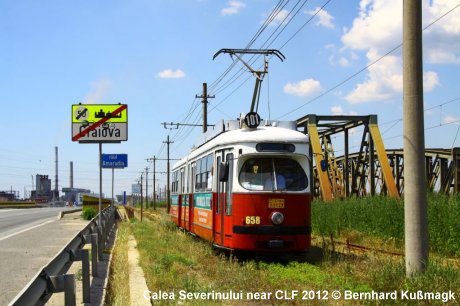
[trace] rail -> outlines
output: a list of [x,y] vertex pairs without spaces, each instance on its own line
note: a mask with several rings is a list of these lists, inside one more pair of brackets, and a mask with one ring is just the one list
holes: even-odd
[[101,212],[101,224],[98,224],[99,220],[98,216],[92,219],[85,228],[76,235],[48,264],[44,266],[20,293],[8,304],[12,306],[27,305],[44,305],[53,293],[64,292],[65,298],[65,306],[71,306],[76,305],[75,275],[66,273],[74,261],[82,261],[83,303],[90,303],[90,278],[89,249],[83,249],[85,244],[91,243],[91,268],[93,277],[97,277],[97,267],[98,261],[102,261],[103,257],[103,252],[107,238],[115,222],[115,213],[116,209],[113,207],[108,207]]

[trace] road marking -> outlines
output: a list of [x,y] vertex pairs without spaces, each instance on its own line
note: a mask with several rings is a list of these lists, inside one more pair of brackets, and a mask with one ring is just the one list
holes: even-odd
[[40,224],[33,226],[29,228],[24,229],[18,232],[0,238],[0,241],[2,241],[6,239],[10,238],[14,236],[25,232],[36,228],[47,224],[56,221],[54,220],[51,220],[44,222]]
[[14,209],[0,209],[0,213],[8,212],[16,210]]

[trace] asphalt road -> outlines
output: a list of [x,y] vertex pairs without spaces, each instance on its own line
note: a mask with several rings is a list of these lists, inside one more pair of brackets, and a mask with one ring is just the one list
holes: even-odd
[[88,221],[85,221],[80,218],[80,212],[64,215],[63,219],[57,220],[59,212],[68,208],[58,208],[11,209],[0,209],[0,305],[7,305],[29,282],[41,269],[45,265],[80,231],[84,228]]

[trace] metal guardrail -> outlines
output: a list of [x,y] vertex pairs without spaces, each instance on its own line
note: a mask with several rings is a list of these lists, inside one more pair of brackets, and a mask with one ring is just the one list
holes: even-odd
[[99,224],[99,217],[97,216],[64,247],[48,264],[44,266],[21,292],[10,302],[9,306],[36,305],[44,305],[53,293],[64,292],[65,296],[65,306],[76,306],[75,274],[66,274],[66,273],[74,261],[82,261],[83,301],[83,303],[90,303],[90,282],[89,251],[83,248],[85,244],[91,243],[91,268],[93,277],[97,277],[97,262],[103,260],[103,251],[108,236],[115,222],[115,215],[116,209],[113,207],[108,207],[101,212],[101,224]]

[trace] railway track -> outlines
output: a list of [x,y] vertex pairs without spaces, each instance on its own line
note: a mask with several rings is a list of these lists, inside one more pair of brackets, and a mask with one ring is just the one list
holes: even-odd
[[[333,251],[342,253],[347,254],[351,254],[353,251],[358,252],[365,253],[369,252],[395,256],[404,256],[404,252],[391,251],[380,248],[376,248],[368,246],[360,245],[355,243],[351,243],[349,238],[342,240],[338,239],[334,239],[332,235],[327,238],[326,237],[314,236],[312,234],[312,242],[316,241],[316,245],[321,245],[322,247],[329,246],[331,247]],[[336,249],[339,247],[342,247],[342,251]],[[322,243],[317,241],[322,240]]]
[[[321,248],[324,250],[329,250],[336,254],[339,254],[345,256],[354,256],[358,255],[367,256],[371,254],[376,254],[387,255],[392,257],[403,258],[406,254],[402,251],[395,251],[379,248],[351,243],[349,239],[342,240],[338,239],[334,239],[332,236],[325,238],[327,237],[313,236],[312,234],[312,246],[316,246]],[[453,265],[460,268],[460,258],[453,258],[435,254],[430,254],[430,257],[447,265]]]

